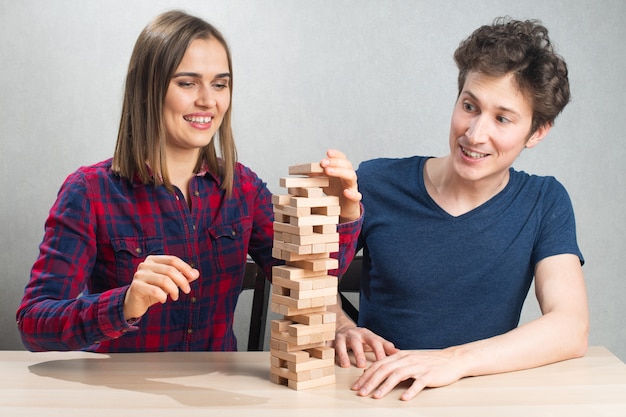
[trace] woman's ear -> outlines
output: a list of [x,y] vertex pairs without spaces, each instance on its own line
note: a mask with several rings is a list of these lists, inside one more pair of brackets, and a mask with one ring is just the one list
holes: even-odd
[[525,145],[526,148],[531,148],[537,145],[548,133],[552,127],[552,123],[546,123],[538,128],[531,136],[527,141]]

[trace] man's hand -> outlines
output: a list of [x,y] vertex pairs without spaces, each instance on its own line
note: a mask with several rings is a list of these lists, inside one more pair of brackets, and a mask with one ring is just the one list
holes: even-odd
[[392,343],[365,328],[351,326],[337,329],[334,345],[337,361],[341,367],[349,367],[351,363],[348,351],[352,349],[355,359],[355,365],[360,368],[364,368],[367,363],[365,352],[373,352],[376,360],[380,360],[399,351]]
[[455,356],[452,350],[434,350],[432,351],[400,351],[393,355],[374,362],[355,383],[352,387],[361,396],[371,396],[375,398],[382,398],[401,382],[410,379],[414,380],[410,387],[401,395],[400,400],[411,400],[426,387],[439,387],[451,384],[463,377],[462,372],[455,362]]

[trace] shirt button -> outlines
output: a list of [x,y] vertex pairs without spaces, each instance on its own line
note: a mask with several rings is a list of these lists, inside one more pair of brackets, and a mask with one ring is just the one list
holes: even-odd
[[196,225],[194,225],[196,224],[192,225],[192,229],[195,230],[196,230]]
[[231,236],[236,236],[237,232],[233,230],[231,232]]
[[191,329],[187,329],[187,333],[190,334],[194,333],[193,332],[193,329],[189,328]]
[[200,193],[198,191],[194,191],[194,196],[199,197]]
[[142,253],[142,249],[138,247],[135,249],[135,251],[137,254],[141,254]]
[[195,303],[197,302],[197,298],[195,297],[191,297],[191,303]]

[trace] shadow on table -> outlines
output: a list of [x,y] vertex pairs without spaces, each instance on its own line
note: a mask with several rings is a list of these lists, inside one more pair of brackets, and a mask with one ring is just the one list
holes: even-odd
[[[214,362],[210,363],[177,361],[175,354],[167,353],[141,354],[128,353],[89,358],[78,358],[46,361],[29,366],[30,372],[39,376],[90,385],[108,387],[112,389],[146,393],[161,396],[167,396],[181,404],[198,407],[221,406],[246,407],[258,405],[268,402],[265,398],[223,390],[228,375],[242,375],[257,379],[268,379],[268,369],[239,364]],[[202,384],[202,386],[186,384],[188,377],[194,377],[192,383]],[[91,405],[96,407],[91,396]]]

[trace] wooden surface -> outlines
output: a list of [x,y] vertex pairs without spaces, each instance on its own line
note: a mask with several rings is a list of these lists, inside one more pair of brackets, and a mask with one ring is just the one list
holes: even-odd
[[398,400],[401,387],[382,400],[358,397],[349,387],[362,371],[355,368],[345,369],[336,367],[337,384],[298,392],[269,382],[269,352],[197,353],[95,354],[79,352],[32,353],[24,351],[0,351],[0,416],[12,417],[21,416],[108,416],[221,416],[344,416],[496,416],[500,417],[575,416],[626,416],[626,366],[603,347],[592,347],[585,357],[525,371],[464,379],[448,387],[426,390],[409,403]]

